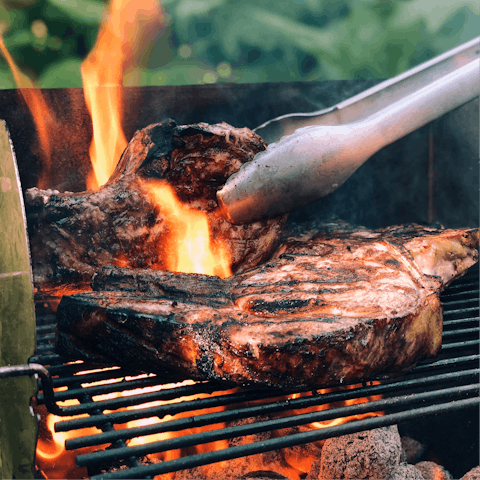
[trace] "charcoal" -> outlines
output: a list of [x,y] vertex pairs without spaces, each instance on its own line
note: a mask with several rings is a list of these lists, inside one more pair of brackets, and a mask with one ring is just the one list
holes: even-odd
[[428,480],[432,479],[439,480],[452,480],[453,477],[451,475],[444,467],[434,462],[430,461],[423,461],[415,464],[415,468],[420,471],[424,478]]
[[342,479],[381,479],[390,477],[399,463],[401,447],[400,438],[397,427],[394,425],[328,439],[322,449],[321,466],[319,480]]
[[464,475],[460,480],[480,480],[480,466],[476,466]]
[[391,473],[388,480],[426,480],[423,476],[420,471],[410,464],[400,464],[395,467]]
[[276,472],[269,470],[262,470],[258,471],[249,472],[240,478],[243,480],[272,480],[270,479],[277,480],[289,480],[288,478]]
[[401,439],[403,451],[405,455],[405,461],[410,464],[414,464],[419,462],[422,456],[425,451],[425,445],[412,438],[404,435]]
[[[87,467],[88,475],[90,477],[96,475],[103,475],[123,470],[128,477],[128,471],[131,466],[128,461],[122,459],[112,462],[109,466],[101,465],[92,465]],[[147,456],[143,456],[138,459],[138,463],[141,465],[149,465],[153,463]],[[110,446],[106,448],[107,451],[116,448],[114,447]]]

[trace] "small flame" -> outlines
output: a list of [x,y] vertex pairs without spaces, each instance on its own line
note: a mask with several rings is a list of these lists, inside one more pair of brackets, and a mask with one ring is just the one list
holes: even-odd
[[[101,433],[101,430],[93,427],[65,432],[55,432],[54,427],[55,423],[62,420],[66,420],[88,416],[87,414],[71,417],[61,417],[51,414],[47,414],[46,407],[42,406],[37,408],[41,415],[40,434],[37,442],[36,453],[36,467],[45,474],[47,478],[83,478],[87,473],[85,468],[79,468],[74,466],[74,461],[79,452],[69,451],[65,450],[65,442],[67,439],[74,438],[86,435],[93,435]],[[78,399],[62,401],[58,403],[63,406],[79,405]],[[99,446],[84,449],[84,453],[95,450]],[[54,390],[59,392],[62,388]],[[102,449],[109,445],[103,445]]]
[[222,278],[232,275],[230,267],[231,260],[229,252],[226,246],[219,242],[211,239],[207,215],[200,211],[192,209],[180,202],[171,186],[164,181],[144,183],[148,190],[151,200],[156,204],[169,227],[170,233],[164,243],[169,246],[165,261],[167,269],[174,272],[195,273],[210,275],[216,275]]
[[[80,453],[105,449],[108,445],[98,445],[75,451],[65,451],[64,444],[66,439],[86,435],[93,435],[101,432],[94,427],[68,432],[54,432],[54,422],[71,418],[79,418],[85,414],[74,417],[57,417],[48,413],[43,405],[39,409],[42,414],[41,430],[37,446],[37,466],[49,478],[82,478],[86,476],[85,471],[74,466],[74,459]],[[314,442],[316,447],[311,449],[300,447],[280,449],[276,455],[256,455],[237,460],[248,462],[250,470],[266,470],[276,471],[293,480],[300,480],[309,472],[313,463],[319,460],[319,453],[324,441]],[[187,448],[147,454],[148,459],[154,463],[163,462],[191,455],[229,448],[229,443],[226,439],[214,442],[192,446]],[[187,428],[179,432],[169,431],[130,438],[127,442],[129,446],[139,445],[213,430],[220,430],[227,428],[230,424],[220,423],[215,425]],[[115,425],[114,429],[132,428],[162,423],[174,419],[199,416],[204,414],[218,412],[239,406],[235,404],[227,406],[220,406],[194,411],[181,412],[172,417],[168,415],[162,418],[154,417],[132,420],[123,425]],[[180,383],[157,385],[93,396],[93,401],[101,401],[121,397],[133,397],[144,394],[195,384],[191,379]],[[137,410],[214,396],[234,393],[238,389],[234,389],[223,392],[202,393],[184,397],[179,397],[164,401],[155,401],[121,408],[115,411]],[[278,417],[282,417],[334,408],[343,405],[350,405],[377,400],[382,396],[376,395],[368,397],[352,399],[334,403],[315,406],[300,410],[286,411]],[[303,431],[313,430],[372,416],[383,415],[383,411],[363,414],[337,419],[330,422],[312,423],[299,428]],[[125,382],[145,378],[155,377],[155,374],[140,374],[133,377],[120,377],[80,384],[85,388],[103,384],[118,383],[120,388]],[[92,373],[119,369],[119,367],[108,367],[92,370],[78,371],[75,375],[80,377]],[[308,396],[308,392],[266,400],[270,401],[293,399]],[[215,464],[216,471],[232,467],[227,460]],[[156,476],[158,480],[174,479],[175,472]],[[272,438],[289,434],[286,430],[272,431]],[[246,444],[260,439],[250,436],[238,441]],[[77,400],[69,400],[60,403],[64,405],[78,404]],[[252,405],[261,405],[265,400],[248,402]],[[332,391],[332,388],[318,391],[323,394]],[[59,387],[56,391],[66,390],[67,387]],[[346,388],[360,387],[358,384]],[[108,415],[110,411],[105,409],[104,413]]]
[[[312,452],[307,449],[302,451],[302,455],[298,456],[298,451],[294,449],[283,449],[282,452],[285,460],[291,469],[285,476],[292,479],[300,479],[310,472],[313,462],[318,461],[319,457],[315,453],[315,451]],[[300,410],[294,410],[284,415],[297,415],[328,410],[334,408],[376,401],[381,399],[382,395],[372,395],[370,396],[343,400],[339,402],[322,404],[304,409]],[[308,424],[303,427],[304,430],[316,430],[335,426],[370,417],[383,416],[385,412],[376,411],[328,420],[319,422],[315,422]],[[293,399],[303,397],[310,395],[308,392],[290,395],[282,398],[289,398]],[[335,391],[335,388],[319,389],[318,393],[322,395]],[[355,384],[340,388],[345,390],[360,388],[361,384]],[[322,446],[325,440],[321,440],[313,444]],[[379,385],[380,381],[372,381],[370,385]]]
[[[122,127],[123,109],[123,84],[125,79],[131,84],[150,54],[154,37],[162,33],[166,26],[165,17],[157,0],[113,0],[105,10],[105,15],[95,45],[83,63],[81,69],[86,104],[92,119],[93,137],[90,149],[90,156],[93,172],[87,180],[87,188],[95,188],[106,183],[114,169],[127,143]],[[34,120],[41,150],[42,162],[42,170],[37,185],[41,188],[51,188],[52,156],[55,150],[67,143],[71,149],[71,141],[66,143],[64,122],[59,122],[53,110],[48,104],[40,89],[36,88],[33,82],[20,71],[5,45],[0,34],[0,51],[6,59],[21,94]]]
[[164,24],[165,18],[157,0],[112,0],[108,7],[95,44],[81,67],[82,78],[86,103],[92,119],[93,129],[93,136],[90,152],[93,174],[87,181],[87,188],[95,188],[107,182],[127,144],[122,126],[123,110],[122,86],[125,74],[132,75],[142,60],[153,37]]
[[47,188],[48,174],[48,166],[50,165],[52,148],[51,143],[51,136],[53,128],[57,123],[51,109],[39,89],[35,87],[34,83],[20,71],[5,44],[0,33],[0,50],[6,60],[13,75],[16,84],[19,89],[24,100],[32,115],[36,128],[43,157],[44,168],[42,169],[41,176],[38,182],[39,188]]
[[[228,443],[225,439],[217,441],[198,445],[184,449],[169,450],[162,452],[147,454],[147,457],[154,463],[163,462],[177,459],[187,455],[204,453],[228,448]],[[220,424],[185,429],[181,432],[168,431],[145,436],[135,437],[128,441],[128,446],[141,445],[153,442],[166,440],[180,436],[190,435],[226,427],[224,423]],[[154,417],[140,419],[127,422],[126,428],[133,428],[156,424],[175,419],[191,417],[193,413],[188,411],[176,414],[175,416],[167,415],[161,419]],[[197,394],[186,397],[178,397],[174,399],[166,401],[156,401],[130,407],[126,410],[147,408],[204,398],[223,394],[220,392],[214,392],[211,394]],[[180,383],[160,385],[127,391],[122,392],[122,396],[129,396],[183,386],[196,384],[191,379]],[[208,413],[220,412],[226,409],[222,406],[194,411],[193,415],[200,415]],[[161,475],[154,478],[166,480],[175,478],[175,472]],[[226,468],[226,462],[220,462],[216,464],[220,468]]]

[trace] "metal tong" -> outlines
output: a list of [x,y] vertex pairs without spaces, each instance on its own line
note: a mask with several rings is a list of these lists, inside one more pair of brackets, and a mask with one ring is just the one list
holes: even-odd
[[268,142],[276,141],[228,179],[222,189],[217,192],[217,199],[224,217],[230,222],[236,224],[246,223],[283,214],[310,203],[332,192],[345,182],[365,161],[382,148],[480,95],[480,36],[468,42],[389,80],[383,82],[355,96],[328,109],[306,114],[301,113],[285,115],[269,121],[254,130]]

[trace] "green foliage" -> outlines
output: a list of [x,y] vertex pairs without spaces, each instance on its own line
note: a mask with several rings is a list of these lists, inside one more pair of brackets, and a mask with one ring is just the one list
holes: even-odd
[[[392,77],[436,55],[475,37],[480,30],[477,0],[436,0],[434,9],[429,0],[177,0],[162,0],[162,5],[170,19],[170,27],[167,31],[168,38],[159,39],[153,47],[148,66],[142,76],[142,84],[190,84],[220,82],[251,82]],[[80,86],[79,65],[94,44],[104,5],[100,0],[0,0],[0,29],[5,30],[5,42],[24,71],[46,87]],[[41,39],[32,32],[32,22],[36,19],[45,23],[48,33]],[[4,66],[0,71],[0,88],[11,88],[11,77]]]
[[41,83],[43,88],[54,88],[61,84],[63,88],[67,88],[82,87],[82,83],[80,71],[81,60],[77,58],[68,58],[61,62],[57,62],[53,63],[46,69],[44,71],[41,78]]
[[[60,74],[65,61],[67,66],[72,64],[72,61],[80,62],[94,45],[104,4],[93,0],[38,0],[34,5],[27,8],[15,8],[23,5],[17,0],[0,0],[0,31],[4,32],[3,36],[5,44],[20,68],[35,81],[43,85],[43,75],[47,76],[49,86],[53,86],[52,71],[55,67]],[[0,66],[0,88],[11,88],[12,77],[4,80],[9,69],[3,62]],[[65,87],[72,83],[79,85],[78,79],[74,79],[73,73],[63,73],[59,78],[58,87]],[[75,4],[79,6],[79,10],[75,11]]]
[[[476,13],[477,8],[473,1],[455,2],[443,0],[433,9],[429,0],[396,1],[392,0],[311,0],[307,1],[259,0],[225,1],[215,0],[196,2],[185,0],[178,2],[169,1],[166,5],[172,16],[173,45],[177,47],[177,57],[172,62],[172,66],[181,62],[178,53],[182,45],[190,45],[193,55],[183,60],[183,64],[202,62],[214,69],[221,61],[231,65],[231,76],[222,78],[218,76],[217,81],[244,82],[366,78],[386,78],[394,76],[434,56],[476,36],[480,30],[480,21]],[[176,79],[169,74],[169,64],[161,69],[163,83],[176,83]],[[188,8],[195,3],[198,8]]]

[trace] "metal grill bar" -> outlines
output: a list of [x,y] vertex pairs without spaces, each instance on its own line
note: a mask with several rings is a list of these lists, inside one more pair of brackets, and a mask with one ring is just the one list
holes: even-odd
[[[180,392],[175,392],[162,391],[151,393],[145,393],[141,395],[131,396],[109,400],[93,402],[70,407],[69,411],[69,415],[78,415],[84,413],[92,413],[92,409],[101,411],[106,409],[110,410],[134,406],[157,401],[167,401],[183,396]],[[228,404],[229,403],[236,403],[252,399],[252,393],[248,391],[229,396],[213,397],[197,402],[193,400],[191,410],[196,410],[200,408],[211,408]],[[261,391],[263,392],[253,394],[253,399],[262,398],[271,396],[271,391]],[[168,414],[172,415],[184,410],[177,405],[172,405]],[[139,417],[128,418],[126,415],[121,421],[117,421],[114,412],[110,416],[116,423],[122,423]],[[218,386],[210,385],[210,393],[218,390]]]
[[[170,431],[179,431],[184,429],[226,422],[256,416],[297,409],[304,409],[309,407],[323,405],[334,402],[336,398],[328,395],[321,395],[321,403],[317,397],[303,397],[299,399],[288,400],[246,408],[201,415],[186,419],[179,419],[148,426],[119,430],[106,434],[86,436],[66,441],[66,449],[73,449],[113,442],[119,439],[125,439]],[[321,421],[348,415],[353,415],[386,408],[377,402],[371,402],[341,409],[329,408],[328,413],[324,410],[323,415],[328,415]],[[421,385],[437,385],[443,382],[468,379],[473,380],[480,373],[479,369],[434,376],[424,381]],[[365,389],[361,392],[369,396],[382,394],[389,391],[390,385],[376,385]],[[420,382],[414,381],[397,382],[397,387],[406,389],[410,386],[418,387]],[[358,392],[342,392],[338,397],[344,400],[358,397]],[[425,400],[421,395],[404,396],[406,403]],[[437,393],[431,391],[426,395],[428,400],[435,400]],[[452,391],[456,391],[457,387],[452,387],[456,390],[441,390],[446,396],[450,395]],[[461,395],[464,391],[463,387],[457,392]],[[312,423],[309,420],[298,424]],[[356,411],[357,407],[363,411]],[[297,416],[300,420],[304,417]],[[275,428],[280,428],[277,423]],[[473,387],[470,384],[467,388]]]
[[450,300],[448,303],[444,303],[444,308],[450,308],[450,306],[455,305],[462,305],[466,303],[473,303],[477,302],[478,298],[467,298],[469,299],[453,300],[455,301]]
[[42,334],[53,332],[54,334],[55,330],[55,326],[52,324],[48,325],[40,325],[36,327],[37,336],[37,340],[41,340],[39,341],[44,342],[47,340],[51,340],[51,338],[46,338],[47,336]]
[[[139,466],[140,464],[139,459],[133,456],[129,456],[125,458],[125,459],[129,467],[130,467],[134,468]],[[105,432],[109,432],[113,430],[113,425],[109,422],[105,423],[102,423],[101,430]],[[120,440],[116,442],[115,446],[118,448],[126,448],[126,443],[122,440]],[[88,396],[84,396],[83,398],[87,401],[92,401],[92,399]],[[101,412],[98,410],[93,413],[97,414]]]
[[[87,386],[87,383],[95,383],[89,378],[88,382],[84,382],[80,388],[70,388],[69,390],[57,392],[55,396],[58,401],[63,401],[69,399],[74,399],[85,393],[85,388],[88,388],[90,396],[98,396],[118,391],[120,387],[124,391],[153,386],[158,384],[158,379],[155,377],[143,378],[136,380],[126,381],[121,377],[117,379],[111,379],[115,382],[103,385],[98,385],[94,387]],[[39,403],[43,401],[43,395],[39,393],[38,398]],[[78,377],[76,377],[78,383]]]
[[284,418],[258,422],[250,424],[210,431],[137,446],[121,448],[109,451],[102,451],[83,455],[77,459],[77,465],[84,466],[106,462],[111,462],[132,456],[142,456],[152,453],[162,452],[227,439],[275,430],[282,429],[340,418],[353,415],[368,413],[372,411],[383,411],[394,407],[411,406],[426,400],[446,400],[456,396],[471,395],[478,395],[478,388],[474,385],[438,390],[414,396],[407,395],[339,408],[332,408],[318,412],[307,414],[299,414]]
[[[429,407],[419,408],[380,417],[370,418],[337,426],[333,429],[320,429],[262,441],[201,454],[195,455],[161,463],[134,468],[128,470],[128,478],[142,478],[146,475],[157,475],[236,458],[286,448],[297,445],[301,445],[316,441],[369,429],[377,428],[398,423],[402,421],[423,417],[428,415],[445,413],[477,405],[478,398],[454,401]],[[91,476],[91,479],[125,478],[126,472],[117,471],[100,475]]]
[[[84,382],[81,376],[72,377],[71,379],[67,378],[67,382],[61,383],[61,379],[54,379],[54,385],[60,384],[65,385],[83,385],[80,387],[56,393],[56,397],[59,401],[69,399],[77,398],[87,390],[92,397],[107,394],[112,392],[133,390],[146,387],[159,385],[159,379],[155,376],[151,376],[146,378],[134,379],[139,376],[138,374],[131,380],[126,380],[130,375],[114,377],[108,375],[94,376],[87,376]],[[160,400],[164,401],[176,398],[180,396],[189,396],[194,394],[205,393],[209,394],[215,391],[222,390],[222,386],[219,386],[212,383],[201,382],[194,385],[173,390],[168,388],[156,393],[156,397],[152,395],[151,397],[143,396],[141,403],[146,403],[147,401]],[[92,386],[88,385],[102,380],[109,380],[116,383]],[[115,406],[117,402],[111,401],[106,405],[110,409],[112,407],[119,408],[122,406]],[[68,415],[74,415],[79,413],[75,409],[69,411]],[[101,409],[101,402],[95,402],[95,408]],[[43,401],[43,397],[40,393],[38,396],[39,401]],[[82,409],[81,413],[85,413]],[[228,389],[223,386],[223,389]]]
[[478,340],[473,340],[469,341],[457,342],[444,345],[442,349],[444,351],[458,349],[465,349],[469,347],[474,347],[478,345]]
[[[111,444],[111,448],[77,456],[77,466],[107,465],[115,461],[126,461],[130,469],[106,473],[91,478],[141,478],[307,443],[331,437],[397,423],[402,421],[479,405],[479,363],[478,266],[447,289],[442,298],[444,313],[443,347],[436,359],[424,362],[397,378],[379,377],[363,384],[332,388],[323,392],[240,389],[232,390],[232,386],[210,382],[200,382],[190,385],[164,385],[160,376],[142,375],[115,366],[105,370],[82,362],[68,363],[53,352],[55,324],[53,315],[38,318],[38,349],[33,361],[47,366],[55,388],[62,387],[68,389],[55,392],[55,401],[78,399],[81,404],[63,407],[60,414],[72,416],[87,413],[87,417],[56,421],[55,431],[67,431],[96,426],[101,432],[67,440],[66,448],[70,450]],[[285,436],[149,465],[140,464],[139,458],[145,455],[263,432],[367,413],[375,415],[381,410],[385,415],[353,420],[348,423]],[[167,432],[178,432],[210,425],[210,430],[169,439],[136,446],[127,446],[130,439]],[[119,429],[113,427],[134,420],[155,418],[155,424]],[[252,419],[250,423],[231,426],[228,422]],[[345,406],[346,401],[361,398],[365,402]],[[118,398],[95,398],[118,392]],[[156,401],[154,406],[132,409]],[[197,411],[221,407],[222,411]],[[40,392],[37,397],[39,404],[45,400]],[[285,398],[294,392],[298,398]],[[162,421],[168,414],[174,418]],[[144,391],[148,387],[157,391]],[[330,408],[321,410],[328,403]]]
[[[462,363],[478,362],[480,355],[473,355],[465,359],[460,358],[449,362],[438,362],[427,366],[430,370],[453,365],[456,371],[451,375],[426,377],[424,372],[422,378],[374,386],[369,386],[352,390],[342,390],[338,392],[323,395],[319,398],[313,398],[308,405],[304,404],[305,398],[292,400],[283,409],[299,408],[327,403],[333,403],[337,401],[380,394],[397,390],[401,391],[408,388],[419,387],[424,388],[429,385],[437,382],[453,380],[459,375],[458,369]],[[115,424],[120,424],[139,419],[153,417],[163,418],[167,415],[174,415],[181,412],[200,410],[214,406],[222,406],[231,405],[246,398],[250,401],[275,397],[270,390],[256,395],[248,391],[241,397],[235,395],[226,395],[213,398],[217,401],[213,403],[208,399],[186,401],[181,404],[165,405],[137,410],[131,410],[120,412],[112,412],[109,416],[109,421]],[[56,422],[56,431],[64,431],[95,426],[101,424],[104,415],[92,415],[88,417]],[[138,405],[144,397],[140,396],[136,404]],[[69,415],[72,410],[67,410]],[[283,395],[290,392],[282,392]]]
[[480,332],[480,328],[478,327],[474,327],[472,328],[468,328],[457,330],[453,330],[447,331],[443,333],[443,339],[447,339],[454,336],[459,336],[473,334],[477,334]]
[[414,372],[420,373],[426,370],[430,370],[433,367],[442,367],[450,365],[457,366],[463,363],[468,362],[478,362],[480,359],[480,355],[470,355],[464,357],[451,359],[439,360],[431,363],[418,366],[415,368]]
[[[242,402],[260,400],[272,397],[272,391],[253,392],[247,391],[230,395],[215,396],[215,397],[198,400],[161,406],[160,407],[144,408],[137,410],[131,410],[120,412],[114,412],[109,414],[109,420],[116,424],[122,424],[131,421],[145,418],[154,417],[163,418],[164,416],[222,406],[226,406]],[[92,415],[91,417],[58,422],[56,425],[56,431],[65,431],[73,429],[84,428],[90,426],[95,426],[102,421],[102,415],[98,416]],[[141,405],[144,401],[144,396],[136,399],[136,404],[130,403],[130,405]],[[283,395],[288,392],[282,392]],[[277,393],[277,396],[281,394]]]
[[[455,283],[448,287],[450,292],[452,292],[457,289],[466,289],[471,287],[474,288],[478,287],[478,285],[476,281],[472,279],[468,278],[469,279],[457,280]],[[450,296],[450,293],[446,294]]]
[[472,322],[478,323],[478,318],[472,317],[467,317],[467,318],[452,320],[447,320],[443,322],[444,329],[446,327],[448,327],[458,325],[465,323],[474,323]]
[[452,310],[444,310],[444,317],[457,316],[461,319],[461,315],[466,314],[464,315],[472,314],[476,312],[478,312],[478,305],[477,307],[473,307],[460,309]]
[[[473,289],[471,290],[465,291],[452,293],[444,294],[442,298],[445,300],[452,298],[452,297],[465,296],[469,295],[474,296],[478,296],[478,290]],[[474,284],[471,285],[474,286]]]

